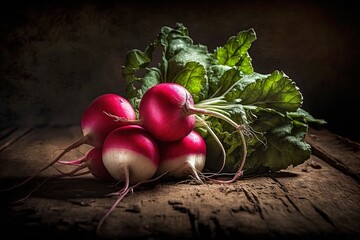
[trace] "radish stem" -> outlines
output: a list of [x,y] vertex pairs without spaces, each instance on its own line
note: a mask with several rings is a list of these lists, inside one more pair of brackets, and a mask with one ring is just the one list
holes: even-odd
[[243,155],[240,167],[233,178],[227,181],[216,180],[209,178],[211,177],[205,177],[209,180],[214,181],[218,183],[230,183],[235,182],[238,178],[242,176],[243,172],[243,167],[244,167],[247,155],[247,146],[246,141],[244,135],[241,130],[242,130],[242,125],[239,125],[233,121],[233,120],[226,116],[220,113],[213,111],[205,109],[201,109],[189,106],[190,105],[186,104],[184,106],[184,112],[189,115],[192,114],[198,114],[211,116],[219,118],[225,121],[235,128],[238,132],[240,135],[242,141],[243,149]]
[[18,203],[24,201],[30,197],[32,193],[36,191],[37,190],[49,180],[50,180],[63,177],[67,177],[80,176],[90,173],[89,171],[77,174],[76,173],[83,169],[87,167],[86,163],[82,165],[69,172],[61,174],[53,175],[46,178],[37,186],[32,190],[24,197],[14,202],[14,203]]
[[41,169],[37,171],[32,175],[21,182],[16,184],[13,186],[9,188],[0,190],[0,192],[5,191],[9,191],[22,186],[40,174],[47,169],[52,166],[63,156],[68,152],[71,150],[80,146],[83,144],[87,143],[88,139],[89,139],[89,135],[87,135],[83,137],[69,146],[52,161],[47,165]]

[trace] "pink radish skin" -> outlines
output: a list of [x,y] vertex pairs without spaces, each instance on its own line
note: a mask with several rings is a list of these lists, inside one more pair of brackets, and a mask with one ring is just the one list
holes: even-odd
[[119,191],[110,195],[118,196],[117,200],[99,222],[97,229],[98,235],[102,225],[106,219],[125,196],[137,186],[150,180],[154,176],[159,164],[159,153],[158,146],[155,140],[148,134],[144,128],[136,125],[130,125],[128,126],[121,127],[111,132],[106,138],[103,145],[102,157],[104,165],[112,177],[116,180],[124,182],[124,187]]
[[169,142],[178,140],[186,136],[193,130],[195,122],[195,116],[187,114],[184,110],[184,105],[194,105],[193,99],[186,89],[177,84],[162,83],[155,86],[146,91],[142,98],[139,108],[139,118],[143,121],[143,125],[149,132],[155,138],[161,141]]
[[141,100],[139,108],[139,114],[140,118],[139,123],[145,128],[156,138],[161,141],[168,142],[179,140],[186,136],[193,130],[195,123],[195,115],[207,115],[222,119],[231,125],[237,130],[241,137],[243,145],[243,156],[242,161],[238,170],[232,179],[224,181],[212,179],[208,177],[207,180],[222,184],[232,183],[242,176],[243,172],[242,170],[246,160],[247,150],[246,141],[242,132],[242,126],[236,123],[231,119],[221,113],[214,111],[195,107],[191,94],[181,85],[173,83],[160,83],[147,90]]
[[202,182],[197,172],[201,172],[205,166],[206,154],[206,146],[205,142],[201,136],[197,132],[193,131],[182,139],[174,142],[163,142],[159,143],[160,159],[160,163],[156,175],[160,175],[169,172],[169,176],[170,175],[181,178],[186,177],[191,174],[197,181]]
[[97,148],[101,147],[107,135],[113,130],[117,128],[129,124],[127,123],[110,121],[108,117],[104,113],[104,111],[114,114],[125,119],[132,120],[136,120],[136,115],[134,110],[130,103],[124,98],[115,94],[104,94],[95,99],[91,104],[87,107],[82,116],[81,125],[84,136],[87,139],[85,143],[94,147]]
[[136,119],[136,115],[135,111],[129,102],[124,98],[115,94],[103,94],[92,101],[82,114],[81,125],[83,133],[83,137],[78,140],[69,146],[64,150],[51,162],[41,169],[34,173],[34,174],[23,181],[7,189],[1,191],[8,191],[21,186],[25,184],[45,170],[53,165],[68,152],[73,149],[85,144],[95,147],[101,147],[106,136],[113,130],[122,126],[129,125],[129,122],[121,121],[114,121],[105,114],[104,112],[110,113],[120,117],[131,121]]
[[95,177],[101,180],[106,181],[110,181],[114,180],[105,167],[103,163],[102,156],[102,148],[94,148],[88,152],[84,157],[71,161],[58,161],[58,163],[60,163],[68,165],[79,165],[86,166],[89,170],[90,173]]
[[185,88],[178,84],[170,83],[162,83],[154,86],[147,90],[140,101],[139,110],[139,120],[129,120],[115,114],[104,112],[107,116],[114,118],[114,122],[122,122],[142,126],[157,140],[164,142],[171,142],[179,140],[188,135],[193,129],[195,125],[195,116],[192,110],[194,103],[191,95]]
[[102,157],[104,165],[112,177],[116,180],[124,180],[131,185],[151,178],[156,172],[159,162],[159,153],[157,144],[153,138],[142,127],[134,125],[124,126],[111,132],[106,138],[104,142]]
[[191,94],[181,85],[173,83],[160,83],[147,90],[140,101],[139,112],[139,120],[127,120],[119,116],[107,113],[108,116],[114,118],[114,122],[125,122],[135,124],[142,126],[156,139],[163,142],[170,142],[180,140],[189,134],[194,129],[196,115],[207,115],[221,119],[233,126],[239,134],[242,140],[243,146],[243,154],[242,161],[238,170],[234,177],[228,181],[222,181],[214,180],[214,182],[223,183],[231,183],[235,181],[242,175],[247,153],[246,141],[243,133],[242,132],[242,125],[239,125],[227,116],[220,112],[212,109],[206,109],[206,104],[201,105],[204,107],[195,107]]

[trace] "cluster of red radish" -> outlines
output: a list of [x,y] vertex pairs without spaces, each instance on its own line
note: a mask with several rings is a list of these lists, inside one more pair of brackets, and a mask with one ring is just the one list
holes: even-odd
[[[128,191],[129,187],[163,174],[168,173],[178,177],[193,173],[199,181],[197,171],[202,171],[205,164],[206,146],[202,137],[194,131],[195,117],[185,112],[182,106],[192,104],[192,99],[185,88],[179,85],[170,83],[156,85],[145,93],[141,101],[139,109],[139,119],[136,119],[135,111],[128,101],[122,97],[115,94],[104,94],[93,101],[84,112],[81,123],[84,137],[68,148],[53,161],[65,164],[80,165],[87,168],[96,177],[103,180],[110,180],[123,181],[126,186],[119,192],[124,193]],[[85,143],[94,147],[85,157],[71,162],[58,161],[68,150]]]
[[[208,179],[220,183],[229,183],[235,181],[242,173],[241,169],[230,181],[224,181],[212,179],[203,175],[199,176],[205,165],[206,151],[205,140],[194,130],[196,119],[196,114],[215,115],[204,109],[195,108],[191,95],[185,88],[180,85],[172,83],[161,83],[147,90],[141,100],[139,108],[139,116],[137,120],[135,111],[129,102],[124,98],[115,94],[104,94],[93,100],[83,113],[81,123],[83,137],[68,147],[50,163],[32,176],[16,186],[24,184],[54,164],[59,163],[78,166],[65,176],[72,176],[82,169],[87,168],[89,173],[102,180],[114,180],[124,183],[124,187],[113,195],[118,196],[118,200],[99,223],[98,230],[106,218],[120,201],[131,191],[140,184],[168,174],[178,177],[191,176],[197,181]],[[59,160],[67,153],[83,144],[87,144],[93,147],[84,157],[73,161],[63,161]],[[232,123],[236,128],[240,128],[238,124]],[[246,157],[246,146],[243,153]]]

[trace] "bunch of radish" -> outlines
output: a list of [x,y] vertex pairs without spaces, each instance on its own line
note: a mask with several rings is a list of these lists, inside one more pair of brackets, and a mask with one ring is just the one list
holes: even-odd
[[[239,170],[231,180],[227,181],[216,180],[202,174],[206,158],[206,148],[205,141],[194,129],[197,114],[219,117],[234,126],[242,136],[240,126],[225,116],[208,110],[195,108],[191,95],[183,86],[172,83],[160,83],[149,89],[142,97],[139,109],[139,116],[137,120],[135,111],[129,102],[124,98],[115,94],[104,94],[95,99],[85,110],[82,116],[81,123],[83,137],[72,144],[59,154],[55,159],[28,178],[6,190],[22,186],[56,163],[77,166],[72,172],[54,175],[44,180],[66,176],[76,176],[90,173],[100,180],[113,181],[124,184],[122,189],[109,195],[114,195],[119,198],[100,221],[97,230],[99,231],[102,224],[119,202],[138,185],[147,182],[156,180],[166,174],[181,178],[191,176],[198,183],[209,181],[220,183],[230,183],[236,180],[241,175],[246,156],[246,148],[244,143],[244,155],[242,164]],[[67,152],[78,147],[84,143],[93,147],[84,157],[71,161],[64,161],[60,160]],[[87,168],[85,172],[80,171]]]

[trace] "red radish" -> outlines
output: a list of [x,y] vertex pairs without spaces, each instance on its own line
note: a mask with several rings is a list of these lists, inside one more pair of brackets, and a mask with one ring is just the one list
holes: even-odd
[[157,171],[157,175],[160,175],[169,172],[170,175],[177,177],[183,177],[191,175],[200,182],[202,182],[197,172],[201,172],[204,168],[206,156],[206,146],[205,142],[201,136],[197,132],[193,131],[181,140],[170,142],[163,142],[159,143],[160,159],[160,163]]
[[242,174],[242,169],[245,163],[247,152],[246,142],[242,130],[242,125],[237,124],[230,118],[218,111],[204,108],[195,107],[191,94],[181,85],[173,83],[160,83],[147,90],[140,101],[139,112],[140,120],[127,120],[119,116],[107,114],[109,116],[115,118],[115,121],[130,122],[142,126],[156,139],[164,142],[168,142],[180,140],[187,135],[193,130],[195,123],[195,115],[206,115],[219,118],[225,121],[234,127],[240,134],[243,144],[243,157],[241,165],[238,171],[233,178],[229,182],[235,182]]
[[152,136],[161,141],[167,141],[167,142],[179,140],[189,134],[193,130],[195,122],[195,116],[190,114],[186,110],[186,106],[193,106],[194,104],[193,100],[189,92],[184,88],[181,85],[168,83],[162,83],[150,88],[142,97],[139,108],[139,117],[143,122],[143,126],[149,131]]
[[136,120],[136,115],[134,110],[130,103],[124,98],[115,94],[104,94],[95,99],[91,104],[87,107],[82,116],[81,123],[82,130],[84,135],[83,140],[83,144],[88,144],[94,147],[101,147],[107,135],[113,130],[117,128],[128,124],[119,122],[118,123],[109,121],[108,117],[102,112],[109,112],[116,115],[129,120]]
[[94,148],[88,152],[85,156],[75,160],[71,161],[58,161],[58,163],[60,163],[68,165],[79,165],[88,168],[90,173],[95,177],[101,180],[108,181],[114,180],[105,167],[103,163],[102,156],[102,148]]
[[185,88],[180,85],[172,83],[162,83],[152,87],[146,91],[141,100],[139,108],[139,120],[134,121],[125,119],[120,116],[109,114],[107,113],[108,116],[115,118],[115,122],[119,121],[126,122],[142,126],[156,139],[161,141],[168,142],[176,141],[181,139],[187,135],[193,130],[195,123],[195,116],[189,112],[188,106],[193,106],[194,104],[193,100],[190,94]]
[[159,153],[157,144],[153,138],[148,134],[144,128],[134,125],[129,125],[117,129],[111,132],[106,138],[103,145],[102,157],[104,165],[112,177],[116,180],[124,180],[126,184],[135,184],[141,181],[149,179],[153,176],[157,169],[159,162]]
[[82,114],[81,125],[83,133],[83,137],[78,140],[69,146],[64,150],[51,162],[28,178],[12,187],[4,190],[10,190],[23,185],[57,162],[64,155],[71,150],[85,144],[95,147],[101,147],[106,136],[113,130],[119,127],[124,126],[130,123],[122,121],[117,122],[110,119],[104,112],[115,114],[123,119],[132,120],[136,120],[136,114],[130,103],[124,98],[115,94],[103,94],[92,101]]
[[105,215],[100,221],[97,228],[97,232],[99,232],[101,226],[105,220],[110,214],[119,202],[131,191],[139,184],[148,180],[153,177],[159,164],[159,152],[157,143],[147,132],[144,128],[134,125],[127,126],[121,127],[111,132],[106,138],[103,145],[103,150],[102,157],[104,165],[114,179],[120,181],[124,181],[124,187],[118,192],[111,195],[118,195],[118,199]]

